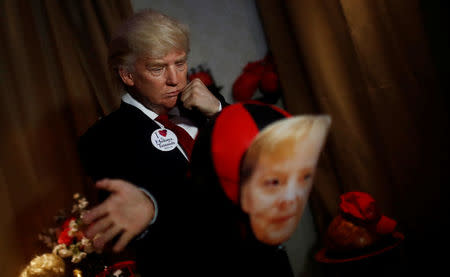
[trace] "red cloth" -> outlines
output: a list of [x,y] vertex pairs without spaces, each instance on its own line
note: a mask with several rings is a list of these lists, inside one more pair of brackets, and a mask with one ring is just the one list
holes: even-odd
[[368,194],[363,192],[348,192],[340,196],[341,201],[340,206],[340,210],[345,214],[349,214],[354,217],[361,220],[366,221],[372,221],[378,219],[378,214],[376,210],[375,200]]
[[279,79],[277,73],[274,71],[265,71],[262,76],[261,78],[260,85],[260,89],[262,93],[274,93],[278,91],[279,87]]
[[265,59],[253,62],[250,62],[244,67],[243,72],[250,72],[260,76],[263,74],[266,68],[265,65]]
[[237,101],[247,101],[251,99],[258,87],[261,76],[257,74],[250,72],[246,72],[239,76],[237,80],[234,83],[232,89],[233,94],[233,98]]
[[382,234],[387,234],[393,232],[396,226],[396,221],[379,213],[375,201],[370,194],[363,192],[357,192],[353,191],[342,194],[340,197],[341,202],[339,206],[341,213],[355,219],[367,224],[375,223],[376,227],[375,228],[377,233]]
[[234,99],[237,101],[247,101],[251,99],[258,87],[262,93],[276,93],[279,89],[279,80],[277,72],[276,74],[275,66],[272,59],[270,55],[267,55],[264,59],[253,62],[249,62],[244,68],[242,73],[236,80],[233,85],[232,91]]
[[376,226],[376,232],[383,235],[386,234],[392,233],[394,230],[397,224],[398,223],[394,220],[390,218],[383,215],[382,215],[379,220]]
[[204,71],[200,71],[200,72],[195,73],[189,76],[189,80],[191,81],[196,78],[200,79],[206,87],[213,85],[214,83],[214,82],[210,74]]
[[136,267],[136,263],[133,261],[124,261],[122,262],[118,262],[111,266],[105,267],[105,269],[101,272],[96,275],[96,277],[107,277],[118,276],[117,274],[113,275],[119,270],[123,273],[119,276],[123,276],[134,277],[135,275]]
[[164,125],[164,127],[170,130],[176,134],[179,143],[185,152],[189,160],[190,160],[194,143],[194,139],[191,137],[187,131],[173,123],[168,119],[168,114],[163,114],[165,115],[160,115],[156,118],[156,122],[157,121]]

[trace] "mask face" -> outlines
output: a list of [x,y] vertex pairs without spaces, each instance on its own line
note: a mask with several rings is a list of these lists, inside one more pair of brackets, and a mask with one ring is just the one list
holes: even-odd
[[313,127],[307,134],[297,141],[290,140],[287,144],[279,144],[285,149],[278,151],[261,152],[250,176],[241,188],[241,209],[249,215],[250,225],[256,238],[265,244],[276,245],[288,240],[295,230],[301,218],[312,187],[313,178],[320,152],[323,146],[328,127],[328,124]]

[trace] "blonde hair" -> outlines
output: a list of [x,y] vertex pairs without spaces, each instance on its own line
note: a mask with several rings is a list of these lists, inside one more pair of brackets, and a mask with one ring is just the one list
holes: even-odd
[[283,157],[288,157],[293,154],[294,148],[299,142],[303,141],[311,134],[311,130],[318,127],[324,128],[328,128],[331,122],[331,118],[326,115],[304,115],[283,119],[272,123],[262,130],[255,138],[248,149],[242,161],[240,177],[240,185],[244,184],[251,175],[262,153],[265,155],[272,155],[276,153]]
[[189,31],[187,26],[168,16],[150,9],[146,9],[134,14],[121,25],[113,36],[109,46],[108,64],[115,81],[123,87],[123,83],[118,73],[119,67],[124,67],[129,71],[134,70],[133,65],[137,57],[144,55],[154,58],[162,58],[172,51],[183,51],[189,54]]
[[65,272],[65,264],[64,260],[60,257],[54,254],[48,253],[38,256],[32,259],[29,264],[21,273],[19,277],[63,277]]

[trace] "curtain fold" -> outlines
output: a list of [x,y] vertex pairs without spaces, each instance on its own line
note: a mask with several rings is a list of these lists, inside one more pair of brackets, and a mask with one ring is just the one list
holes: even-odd
[[2,1],[0,5],[0,81],[1,90],[0,97],[0,199],[2,214],[0,221],[1,229],[0,267],[4,276],[17,276],[21,268],[35,255],[45,250],[37,238],[38,233],[53,224],[53,217],[61,208],[68,209],[74,192],[88,193],[88,183],[81,170],[76,149],[77,138],[101,116],[113,110],[120,102],[119,94],[113,91],[106,66],[107,44],[115,25],[133,12],[129,0],[101,1],[20,1]]
[[[295,114],[313,112],[330,114],[333,120],[329,141],[319,168],[314,190],[311,199],[319,233],[323,237],[330,220],[337,212],[338,194],[352,190],[368,191],[376,200],[381,210],[398,221],[400,230],[405,231],[407,255],[413,262],[432,248],[427,242],[432,233],[443,226],[448,161],[448,115],[444,91],[440,86],[430,54],[429,40],[425,30],[419,1],[320,0],[314,1],[298,0],[280,1],[258,0],[258,5],[269,45],[279,72],[287,109]],[[432,230],[427,222],[432,222]]]

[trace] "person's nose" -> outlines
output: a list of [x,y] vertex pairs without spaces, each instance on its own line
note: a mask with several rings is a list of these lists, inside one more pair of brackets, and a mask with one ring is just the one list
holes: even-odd
[[177,72],[175,67],[173,66],[169,66],[168,68],[167,66],[166,77],[166,81],[167,85],[174,86],[175,86],[178,84],[179,80]]
[[298,197],[295,182],[291,180],[289,180],[281,196],[280,203],[280,208],[283,210],[287,210],[292,209],[293,205],[297,204]]

